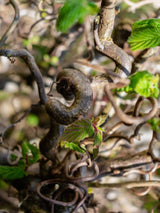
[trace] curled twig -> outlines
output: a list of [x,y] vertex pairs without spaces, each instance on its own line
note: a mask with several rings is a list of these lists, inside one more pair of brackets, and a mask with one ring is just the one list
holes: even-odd
[[[141,123],[138,125],[136,127],[133,134],[130,136],[130,141],[133,142],[134,138],[139,138],[138,139],[140,138],[139,135],[140,137],[139,133],[140,129],[145,125],[145,121],[144,123]],[[139,137],[137,137],[137,136],[138,136]]]
[[29,114],[32,109],[33,104],[18,120],[6,127],[3,131],[3,132],[0,133],[0,140],[2,143],[6,132],[10,129],[14,127],[19,123]]
[[116,133],[118,134],[112,134],[107,136],[102,140],[105,142],[109,139],[114,138],[118,138],[118,140],[124,139],[125,140],[129,143],[131,143],[129,138],[127,136],[123,135]]
[[[75,182],[79,181],[84,182],[94,180],[99,174],[99,168],[96,162],[91,161],[89,165],[88,163],[88,159],[89,160],[87,156],[85,157],[83,158],[85,159],[79,160],[76,162],[72,163],[68,165],[68,164],[66,165],[65,174],[68,179]],[[77,169],[82,169],[81,173],[80,171],[80,176],[74,176],[74,173],[79,170]],[[90,172],[94,174],[87,176],[85,176],[85,172],[86,174],[88,169],[92,170]],[[68,168],[71,166],[72,164],[72,168]]]
[[86,76],[81,72],[79,70],[73,69],[64,69],[63,71],[59,72],[56,79],[57,83],[57,87],[56,88],[58,92],[62,94],[65,99],[69,101],[70,97],[75,97],[74,101],[70,107],[66,106],[66,105],[61,103],[59,100],[55,100],[54,98],[50,98],[47,102],[46,105],[46,110],[50,117],[54,119],[57,123],[64,125],[67,125],[71,123],[77,119],[80,115],[85,115],[88,111],[92,102],[92,96],[93,98],[92,89],[90,85],[90,82]]
[[[54,184],[64,183],[66,182],[58,179],[59,180],[50,179],[52,180],[46,180],[42,182],[37,185],[37,192],[40,197],[47,201],[57,205],[66,206],[72,206],[77,200],[77,194],[75,197],[72,201],[67,202],[56,200],[56,198],[61,194],[61,190],[55,197],[55,200],[44,195],[43,195],[41,191],[43,187],[45,187],[49,185]],[[68,184],[68,187],[65,187],[65,189],[72,189],[77,188],[72,184]],[[52,194],[54,192],[53,190]]]
[[[19,161],[22,156],[21,152],[22,153],[21,147],[20,146],[16,146],[18,147],[18,150],[16,150],[12,151],[8,150],[8,154],[7,159],[9,164],[12,165],[16,165]],[[12,154],[16,155],[16,159],[14,161],[12,160],[11,159]]]
[[138,124],[143,123],[148,120],[155,116],[156,112],[157,114],[158,107],[158,103],[156,99],[152,97],[149,97],[148,99],[152,104],[152,108],[150,112],[141,117],[133,117],[129,116],[122,111],[117,105],[111,92],[108,85],[106,85],[105,90],[107,97],[108,95],[109,100],[112,104],[118,116],[124,123],[129,124]]
[[3,35],[1,39],[0,40],[0,48],[2,47],[4,43],[7,39],[10,34],[12,33],[16,26],[19,20],[19,10],[17,5],[15,1],[13,0],[9,0],[10,4],[13,6],[15,13],[14,18],[12,22],[6,31]]
[[154,162],[160,162],[160,158],[156,157],[154,153],[153,147],[155,140],[156,136],[155,138],[156,133],[157,132],[153,131],[152,139],[149,146],[149,150],[148,151],[152,158]]
[[113,142],[111,146],[112,147],[106,148],[108,149],[104,149],[100,152],[102,153],[105,152],[110,151],[115,148],[119,144],[121,140],[125,140],[129,145],[131,142],[129,138],[123,135],[117,134],[111,134],[113,135],[109,135],[104,138],[103,141],[104,142],[106,143],[107,141],[108,140],[112,138],[112,139],[116,139],[117,137],[117,140],[113,140]]
[[[13,165],[17,164],[20,159],[22,156],[21,152],[19,151],[21,150],[16,150],[16,149],[12,151],[6,148],[1,146],[0,149],[0,164],[3,165]],[[16,155],[16,159],[13,161],[12,159],[12,155]]]
[[[87,197],[87,192],[85,188],[78,184],[74,184],[70,182],[66,183],[66,181],[62,179],[52,179],[50,180],[46,180],[42,182],[37,185],[37,192],[40,197],[49,202],[52,203],[52,213],[54,210],[54,205],[57,204],[55,205],[67,206],[71,206],[75,205],[74,210],[73,209],[72,213],[76,212],[77,209],[82,206]],[[66,187],[63,186],[63,188],[60,187],[56,193],[53,199],[48,197],[41,192],[43,187],[45,187],[51,185],[56,185],[54,184],[59,184],[66,185]],[[56,199],[66,190],[67,190],[70,189],[74,191],[75,192],[75,196],[73,200],[71,201],[66,202],[58,200]],[[78,199],[79,195],[81,199],[79,203]],[[55,193],[54,190],[53,192]]]
[[[134,172],[140,174],[146,174],[144,175],[148,174],[149,176],[149,181],[152,181],[152,175],[156,170],[158,168],[158,164],[156,162],[156,165],[155,163],[149,171],[136,170],[132,170],[128,172],[129,175],[129,172]],[[135,194],[139,196],[143,196],[147,194],[148,194],[149,190],[150,192],[151,186],[149,186],[147,187],[142,191],[136,191],[134,188],[133,190]],[[126,172],[125,175],[127,174]]]
[[87,176],[83,177],[79,177],[67,176],[67,177],[73,181],[78,181],[85,182],[90,181],[96,179],[96,178],[99,174],[99,168],[96,162],[92,162],[92,167],[90,167],[94,170],[94,174],[92,175]]

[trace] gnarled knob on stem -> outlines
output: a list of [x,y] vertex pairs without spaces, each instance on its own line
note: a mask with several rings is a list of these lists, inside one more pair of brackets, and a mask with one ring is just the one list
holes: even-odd
[[74,100],[71,106],[67,106],[62,103],[58,100],[53,98],[51,98],[46,102],[45,107],[47,112],[50,117],[51,122],[50,125],[50,129],[49,131],[40,142],[40,149],[41,153],[49,159],[53,160],[54,158],[54,152],[59,138],[61,134],[62,126],[60,125],[67,125],[73,122],[77,119],[78,119],[80,115],[85,115],[88,111],[91,105],[92,101],[92,89],[90,85],[90,82],[85,75],[81,72],[77,70],[73,69],[65,69],[58,74],[56,80],[57,84],[56,88],[59,93],[61,93],[66,100],[69,100],[74,98]]
[[[60,93],[67,99],[74,96],[74,100],[73,104],[69,107],[63,104],[59,101],[54,99],[49,99],[46,104],[46,110],[50,117],[56,121],[58,123],[63,125],[67,125],[71,123],[77,119],[80,115],[83,115],[87,113],[91,105],[92,99],[92,91],[89,80],[87,78],[83,73],[77,70],[71,69],[65,69],[64,71],[60,72],[57,76],[57,88]],[[64,87],[64,91],[63,88],[63,83],[65,84]],[[68,86],[67,84],[68,81]]]

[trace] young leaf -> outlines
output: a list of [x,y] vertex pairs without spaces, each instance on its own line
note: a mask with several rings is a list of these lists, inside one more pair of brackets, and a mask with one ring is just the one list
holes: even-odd
[[98,12],[98,8],[97,7],[94,3],[90,2],[87,0],[66,0],[65,4],[64,5],[60,10],[56,25],[58,31],[65,32],[72,26],[77,22],[82,23],[87,15],[91,14],[92,15],[96,14]]
[[26,142],[25,140],[22,144],[22,154],[25,159],[26,155],[28,155],[30,150],[29,149],[27,140]]
[[88,137],[91,137],[94,133],[94,127],[92,125],[91,121],[88,119],[80,119],[82,120],[78,120],[73,123],[66,128],[63,134],[59,140],[60,141],[69,141],[67,142],[79,141],[79,142],[84,139]]
[[93,121],[94,124],[99,127],[101,125],[104,123],[108,116],[106,113],[105,115],[101,115],[96,117]]
[[28,157],[28,163],[31,164],[36,163],[40,158],[40,154],[39,149],[35,146],[26,141],[24,141],[22,145],[22,154],[25,159],[27,155]]
[[149,120],[148,119],[148,123],[152,126],[150,127],[155,131],[159,132],[160,134],[160,125],[159,127],[160,123],[160,122],[158,118],[153,118]]
[[156,46],[160,46],[160,19],[145,19],[147,20],[143,20],[135,22],[132,26],[132,33],[128,40],[128,44],[129,43],[132,50],[132,51],[139,50],[147,48],[151,48]]
[[98,132],[99,133],[95,134],[94,139],[94,146],[99,146],[101,144],[102,140],[102,131],[98,131]]
[[95,159],[97,157],[99,150],[97,147],[93,149],[93,158]]
[[36,163],[40,158],[40,153],[39,149],[35,146],[29,143],[28,142],[28,146],[32,154],[32,155],[33,156],[28,159],[30,164]]
[[140,71],[134,74],[129,77],[130,81],[130,84],[123,88],[117,89],[117,91],[124,91],[128,93],[131,92],[135,92],[141,95],[141,96],[148,97],[153,97],[157,98],[159,94],[159,86],[158,88],[159,76],[157,75],[155,76],[150,73],[147,71]]
[[77,142],[70,142],[64,141],[66,142],[61,143],[61,146],[65,146],[63,147],[68,148],[72,150],[77,151],[83,154],[84,152],[85,154],[85,150],[80,147]]
[[10,187],[9,186],[4,180],[0,179],[0,189],[4,190],[8,190],[6,189]]
[[24,167],[18,166],[6,166],[0,165],[0,178],[7,180],[19,179],[24,177],[25,174],[26,176],[26,172],[24,171]]
[[17,155],[13,154],[11,154],[11,160],[14,161],[17,159]]

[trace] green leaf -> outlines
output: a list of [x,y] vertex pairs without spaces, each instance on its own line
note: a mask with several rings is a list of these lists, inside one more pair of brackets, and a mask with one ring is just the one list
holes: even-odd
[[40,158],[40,152],[38,148],[32,144],[28,143],[28,146],[32,154],[32,155],[33,156],[28,159],[30,164],[36,163]]
[[117,89],[115,90],[118,91],[124,91],[128,93],[133,92],[135,92],[141,95],[141,96],[148,97],[153,97],[157,98],[159,94],[159,88],[158,84],[159,80],[159,76],[157,75],[155,76],[150,73],[147,71],[140,71],[134,74],[129,77],[130,81],[130,84],[123,88]]
[[25,174],[26,176],[26,172],[24,171],[24,167],[18,166],[20,167],[16,166],[4,166],[0,165],[0,177],[3,179],[8,180],[19,179],[24,177]]
[[[104,130],[97,125],[101,125],[104,121],[105,120],[103,116],[98,116],[96,119],[92,120],[88,119],[84,119],[78,120],[76,121],[66,128],[63,134],[59,140],[61,146],[83,153],[85,152],[84,148],[80,147],[80,142],[84,139],[93,136],[94,138],[94,144],[92,145],[96,146],[96,150],[101,143],[102,139],[102,133]],[[105,116],[106,118],[106,115]],[[98,154],[98,151],[97,152]],[[95,154],[96,156],[96,153]]]
[[63,147],[68,148],[72,150],[77,151],[83,154],[84,152],[85,154],[85,152],[84,148],[82,148],[78,145],[79,141],[78,143],[76,142],[70,142],[64,141],[66,142],[61,143],[61,146],[65,146]]
[[149,120],[148,119],[148,123],[152,126],[150,127],[155,131],[160,132],[160,122],[158,118],[153,118]]
[[93,3],[86,0],[66,0],[65,4],[64,5],[60,10],[56,25],[57,30],[63,32],[67,32],[67,30],[77,22],[82,23],[87,15],[93,15],[97,13],[98,13],[98,9],[96,5]]
[[28,155],[30,150],[29,149],[27,140],[26,142],[25,140],[22,144],[22,154],[25,159],[26,155]]
[[96,135],[95,133],[94,140],[94,146],[99,146],[101,144],[102,140],[102,132],[100,129]]
[[101,125],[105,122],[108,116],[109,115],[104,114],[106,115],[101,115],[96,117],[93,121],[94,124],[99,127]]
[[11,160],[14,161],[17,159],[17,155],[13,154],[11,154]]
[[0,179],[0,189],[5,190],[9,187],[9,186],[4,180]]
[[142,20],[134,23],[132,26],[132,33],[128,40],[128,44],[129,43],[132,50],[132,51],[139,50],[147,48],[151,48],[156,46],[160,46],[160,19],[145,19],[147,20]]
[[88,137],[91,137],[94,133],[94,127],[92,125],[91,121],[88,119],[80,119],[82,120],[78,120],[73,123],[66,128],[63,134],[60,138],[59,141],[69,141],[67,142],[79,141],[79,142],[84,139]]
[[20,159],[18,163],[18,166],[23,167],[27,168],[26,167],[27,165],[26,164],[26,160],[24,159]]
[[[148,210],[147,212],[152,212],[154,206],[155,207],[158,207],[159,201],[155,200],[152,198],[148,198],[146,203],[146,201],[145,200],[144,207],[144,208]],[[158,213],[160,211],[156,208],[156,209],[154,207],[154,212],[153,210],[154,213]]]
[[24,141],[22,145],[22,154],[25,159],[27,155],[28,163],[31,164],[36,163],[40,158],[40,154],[39,149],[35,146],[26,141]]
[[94,148],[93,151],[93,158],[95,159],[97,157],[99,149],[98,151],[98,148]]
[[39,122],[39,120],[37,116],[33,114],[32,114],[28,116],[27,117],[27,121],[28,125],[33,126],[37,126]]

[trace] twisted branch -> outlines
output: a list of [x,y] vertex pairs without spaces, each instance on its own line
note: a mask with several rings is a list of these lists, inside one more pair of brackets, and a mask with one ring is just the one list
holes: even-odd
[[124,74],[128,76],[130,74],[131,70],[131,62],[128,55],[119,47],[114,43],[111,37],[114,25],[114,21],[116,13],[115,9],[117,2],[117,0],[109,1],[111,0],[102,0],[100,13],[100,17],[98,17],[95,21],[95,28],[94,33],[96,45],[96,49],[100,52],[113,60],[116,64],[118,69],[116,70],[122,77]]

